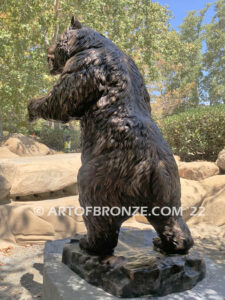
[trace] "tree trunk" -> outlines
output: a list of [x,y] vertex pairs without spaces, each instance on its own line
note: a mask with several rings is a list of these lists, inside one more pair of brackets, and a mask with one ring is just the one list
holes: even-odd
[[1,144],[1,143],[3,139],[3,128],[1,116],[0,117],[0,146]]

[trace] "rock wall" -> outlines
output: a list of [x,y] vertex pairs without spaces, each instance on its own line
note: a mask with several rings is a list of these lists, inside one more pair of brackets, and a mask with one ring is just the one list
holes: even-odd
[[[63,154],[33,157],[24,157],[0,158],[0,247],[8,243],[17,243],[21,244],[30,243],[42,243],[47,240],[51,240],[68,237],[76,233],[84,233],[86,229],[82,217],[73,213],[69,214],[67,210],[63,212],[64,207],[75,209],[79,208],[77,181],[78,171],[81,165],[81,156],[78,154]],[[179,156],[176,160],[180,171],[187,167],[193,166],[193,171],[184,173],[187,178],[181,178],[181,185],[182,195],[181,199],[184,219],[190,224],[196,225],[202,223],[210,224],[216,226],[221,226],[225,225],[225,217],[224,213],[225,203],[225,174],[218,175],[218,169],[212,162],[210,164],[212,172],[205,171],[209,165],[208,162],[183,163],[179,161]],[[128,223],[139,222],[148,224],[147,220],[142,216],[138,215],[128,221]],[[202,174],[198,177],[189,177],[190,174],[197,175],[196,171]],[[193,207],[197,208],[193,217]],[[204,213],[200,208],[204,206]],[[61,213],[58,212],[62,209]]]

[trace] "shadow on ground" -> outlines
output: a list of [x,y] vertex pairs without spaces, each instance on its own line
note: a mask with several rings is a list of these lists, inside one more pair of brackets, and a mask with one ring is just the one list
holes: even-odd
[[0,300],[20,300],[24,299],[28,300],[37,298],[41,299],[42,289],[43,262],[43,245],[34,245],[29,247],[16,247],[12,249],[12,253],[8,256],[0,255],[0,260],[1,264],[0,269]]

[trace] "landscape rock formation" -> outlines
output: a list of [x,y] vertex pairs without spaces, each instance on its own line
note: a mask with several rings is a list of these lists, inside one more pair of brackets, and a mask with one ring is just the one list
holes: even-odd
[[[69,214],[69,210],[63,211],[64,207],[70,207],[74,210],[79,208],[77,181],[78,171],[81,165],[81,158],[80,153],[37,156],[20,157],[19,155],[12,152],[12,156],[8,155],[10,150],[4,145],[0,150],[0,246],[9,243],[16,243],[20,244],[33,243],[42,243],[48,240],[63,238],[70,236],[76,233],[85,233],[85,227],[82,217],[74,214],[73,211]],[[218,168],[215,163],[202,161],[189,163],[181,162],[178,156],[175,157],[177,162],[181,179],[181,186],[182,196],[181,195],[183,219],[190,225],[196,226],[202,224],[207,224],[207,226],[214,226],[221,228],[225,226],[225,217],[224,212],[225,202],[225,175],[222,170],[223,150],[219,155],[217,162]],[[141,224],[149,224],[144,216],[138,215],[130,219],[126,224],[133,223],[141,228]]]

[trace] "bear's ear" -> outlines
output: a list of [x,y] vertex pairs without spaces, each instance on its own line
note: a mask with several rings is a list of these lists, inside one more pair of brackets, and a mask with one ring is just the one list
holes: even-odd
[[71,19],[71,23],[70,28],[73,29],[78,29],[82,28],[82,24],[76,19],[77,18],[73,16]]

